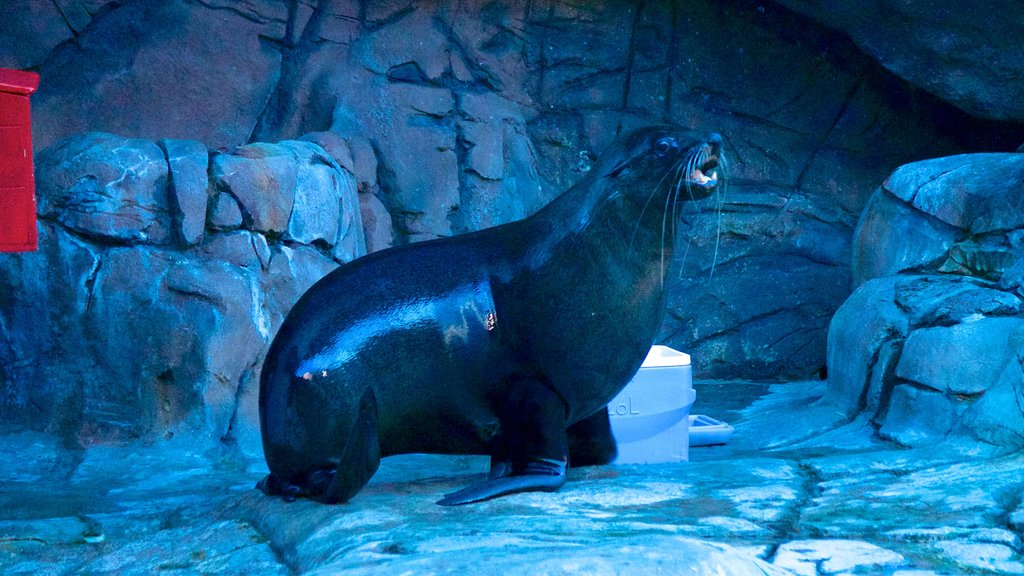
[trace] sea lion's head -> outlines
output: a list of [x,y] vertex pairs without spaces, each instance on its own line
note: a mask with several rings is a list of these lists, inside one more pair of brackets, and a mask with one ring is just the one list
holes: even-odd
[[633,131],[621,136],[605,156],[602,168],[604,177],[615,181],[613,187],[622,194],[631,195],[647,204],[658,199],[673,206],[680,201],[704,199],[714,193],[725,178],[718,173],[724,170],[725,159],[722,150],[723,141],[721,135],[715,133],[696,139],[687,135],[686,131],[669,126],[654,126]]

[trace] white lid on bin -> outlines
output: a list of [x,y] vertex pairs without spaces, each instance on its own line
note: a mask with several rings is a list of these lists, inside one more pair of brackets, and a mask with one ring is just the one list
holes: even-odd
[[642,365],[643,368],[658,367],[666,367],[689,366],[691,362],[690,356],[687,354],[662,345],[656,345],[651,348]]

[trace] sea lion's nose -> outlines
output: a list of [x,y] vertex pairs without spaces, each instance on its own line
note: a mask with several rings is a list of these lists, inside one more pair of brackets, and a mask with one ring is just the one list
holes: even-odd
[[722,136],[718,133],[711,133],[707,136],[706,143],[711,147],[714,154],[717,154],[723,142]]

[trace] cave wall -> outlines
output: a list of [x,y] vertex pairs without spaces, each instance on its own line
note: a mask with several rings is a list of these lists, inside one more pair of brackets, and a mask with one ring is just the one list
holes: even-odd
[[[525,217],[581,177],[616,134],[635,126],[668,121],[696,134],[722,132],[730,161],[729,186],[720,205],[685,214],[663,342],[693,354],[697,378],[793,379],[814,376],[824,370],[827,322],[851,291],[851,238],[858,215],[878,183],[894,168],[909,161],[975,150],[1012,150],[1024,140],[1017,103],[1021,82],[1011,59],[998,59],[1005,80],[981,106],[930,85],[883,57],[899,50],[900,38],[863,40],[856,26],[826,21],[832,11],[812,2],[782,2],[807,16],[769,2],[655,1],[627,2],[343,1],[19,1],[0,25],[0,66],[37,70],[43,81],[32,102],[36,153],[51,154],[68,138],[93,130],[156,142],[179,139],[207,146],[211,158],[247,143],[293,140],[310,133],[328,133],[342,140],[358,190],[369,250],[473,230]],[[78,251],[79,234],[54,212],[42,212],[44,242]],[[71,315],[90,288],[87,276],[69,278],[60,290]],[[6,334],[24,330],[32,315],[0,306]],[[952,38],[978,39],[979,29],[929,22]],[[207,242],[229,232],[206,220]],[[0,263],[15,269],[31,257],[6,255]],[[73,256],[55,247],[43,268]],[[961,64],[933,64],[949,77]],[[269,235],[270,251],[279,250],[282,239]],[[251,346],[257,357],[264,335]]]
[[924,0],[867,0],[854,3],[837,0],[779,0],[778,3],[806,15],[850,37],[862,51],[888,70],[978,118],[1019,123],[1024,119],[1024,51],[1019,49],[1020,39],[1024,34],[1024,5],[1014,0],[989,0],[967,3],[937,3]]

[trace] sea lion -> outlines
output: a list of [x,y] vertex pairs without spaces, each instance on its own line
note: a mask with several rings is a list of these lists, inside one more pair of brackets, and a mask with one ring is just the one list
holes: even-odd
[[665,312],[667,266],[672,259],[675,217],[683,202],[707,197],[718,187],[722,140],[717,134],[689,143],[680,129],[659,125],[621,135],[583,179],[529,218],[481,231],[393,248],[364,256],[333,271],[310,288],[291,310],[270,346],[261,375],[259,406],[264,452],[271,473],[257,485],[267,494],[309,497],[325,503],[346,502],[370,480],[383,456],[405,453],[490,454],[491,470],[487,480],[444,497],[438,504],[455,506],[522,491],[553,491],[564,485],[568,460],[608,460],[599,440],[577,458],[567,439],[567,428],[575,424],[610,440],[605,407],[638,370],[656,336]]

